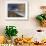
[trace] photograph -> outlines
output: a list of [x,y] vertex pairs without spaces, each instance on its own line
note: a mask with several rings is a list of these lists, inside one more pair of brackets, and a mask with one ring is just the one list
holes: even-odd
[[27,11],[29,10],[27,8],[28,4],[27,6],[27,1],[21,2],[22,1],[18,2],[14,2],[8,1],[10,2],[6,2],[6,11],[5,9],[6,13],[6,18],[9,19],[28,19],[28,15]]
[[24,17],[25,15],[25,4],[8,4],[8,17]]

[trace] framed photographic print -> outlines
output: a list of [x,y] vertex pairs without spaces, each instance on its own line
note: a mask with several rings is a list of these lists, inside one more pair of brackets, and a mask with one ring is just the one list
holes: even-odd
[[5,5],[5,11],[6,19],[14,20],[17,19],[21,19],[19,20],[23,19],[27,19],[28,17],[28,5],[27,1],[7,1]]

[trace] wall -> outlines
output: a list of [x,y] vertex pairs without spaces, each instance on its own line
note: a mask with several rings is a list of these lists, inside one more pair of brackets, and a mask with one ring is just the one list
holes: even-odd
[[[10,20],[9,21],[5,19],[5,7],[4,7],[5,6],[5,3],[7,0],[0,0],[0,34],[4,34],[4,30],[6,25],[15,25],[17,27],[19,33],[18,33],[18,36],[21,36],[23,34],[24,36],[28,36],[28,37],[31,36],[31,35],[36,33],[36,29],[43,29],[46,30],[46,29],[39,26],[35,18],[36,15],[41,13],[40,6],[42,6],[42,5],[46,5],[46,0],[27,0],[29,2],[29,15],[28,16],[29,16],[28,20],[26,20],[25,21],[23,20],[24,21],[20,20],[19,22],[18,20],[10,21]],[[17,1],[24,1],[24,0],[17,0]],[[14,0],[15,2],[16,0]],[[42,37],[40,36],[40,37]],[[8,0],[9,1],[9,0]],[[11,1],[11,0],[10,1]]]

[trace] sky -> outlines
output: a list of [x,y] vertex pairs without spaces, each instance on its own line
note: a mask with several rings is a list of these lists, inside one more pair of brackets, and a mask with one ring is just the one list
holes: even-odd
[[11,10],[18,9],[18,4],[8,4],[8,10]]

